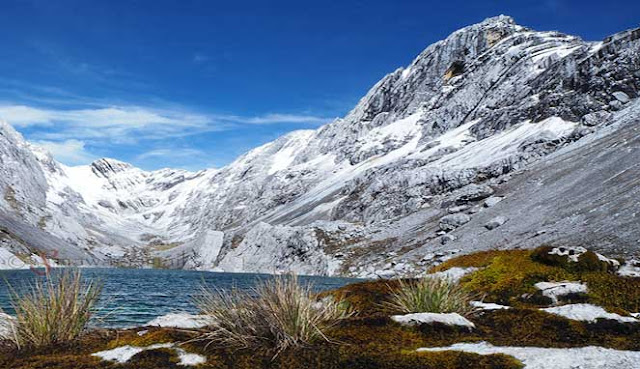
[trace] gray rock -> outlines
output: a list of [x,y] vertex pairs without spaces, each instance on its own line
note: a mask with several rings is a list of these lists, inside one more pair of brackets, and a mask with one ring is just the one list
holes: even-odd
[[471,207],[468,205],[457,205],[459,206],[454,206],[447,209],[448,213],[452,214],[462,212],[467,210]]
[[450,234],[447,234],[440,237],[440,242],[443,246],[451,241],[453,241],[457,238],[456,237]]
[[469,202],[480,200],[488,197],[492,195],[494,191],[491,187],[487,185],[472,184],[463,188],[455,198],[455,202],[458,204],[465,204]]
[[581,122],[583,125],[591,127],[599,125],[605,123],[611,119],[612,113],[605,111],[598,111],[591,113],[587,114],[582,117]]
[[617,92],[613,92],[613,95],[620,103],[625,104],[629,102],[630,100],[629,96],[625,93],[621,91],[615,91]]
[[492,207],[497,204],[503,200],[503,197],[495,196],[491,196],[484,201],[484,206],[487,207]]
[[490,222],[486,223],[484,227],[489,230],[492,230],[499,227],[504,224],[508,221],[508,218],[503,216],[498,216],[488,221]]
[[445,216],[440,219],[439,226],[441,230],[446,231],[451,231],[465,224],[470,221],[470,216],[466,214],[462,213],[455,213],[457,214],[452,214]]

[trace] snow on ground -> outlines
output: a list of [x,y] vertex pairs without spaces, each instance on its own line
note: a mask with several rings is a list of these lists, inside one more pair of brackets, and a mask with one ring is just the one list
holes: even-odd
[[474,324],[459,314],[455,313],[412,313],[414,314],[399,315],[395,315],[391,317],[392,320],[401,324],[408,325],[417,325],[424,324],[439,323],[451,326],[458,326],[467,327],[470,329],[475,328]]
[[471,306],[472,306],[481,310],[493,310],[510,309],[511,307],[504,305],[497,304],[493,303],[485,303],[481,301],[472,301],[470,302]]
[[0,312],[0,339],[10,339],[15,332],[15,322],[16,318],[12,316],[5,313]]
[[206,327],[212,323],[211,317],[200,315],[194,315],[186,313],[173,313],[158,317],[148,322],[145,326],[150,326],[167,327],[189,329]]
[[626,277],[640,277],[640,261],[633,259],[632,260],[628,260],[623,266],[621,266],[617,273],[621,276]]
[[568,319],[591,322],[596,322],[597,319],[603,319],[616,320],[623,323],[638,323],[640,321],[633,317],[627,317],[608,312],[601,307],[590,304],[570,304],[561,306],[539,309],[546,312],[564,317]]
[[175,347],[174,343],[166,343],[162,344],[156,344],[146,347],[128,346],[130,345],[118,347],[110,350],[101,351],[91,355],[102,358],[101,359],[109,361],[114,361],[118,363],[126,363],[135,355],[144,351],[165,348],[171,348],[178,354],[180,361],[177,365],[184,366],[193,366],[205,363],[206,359],[204,356],[187,352],[180,348]]
[[494,346],[486,342],[479,343],[458,343],[448,347],[428,348],[419,348],[418,352],[437,351],[462,351],[484,355],[493,354],[505,354],[515,357],[525,365],[524,369],[608,369],[637,368],[640,361],[640,351],[624,351],[592,346],[576,348],[550,348],[528,347],[507,347]]
[[550,139],[556,139],[567,135],[572,132],[577,125],[577,123],[565,121],[558,117],[550,117],[540,122],[534,123],[527,121],[483,140],[471,143],[465,146],[461,149],[448,155],[434,162],[432,165],[445,166],[452,168],[461,169],[475,167],[484,167],[515,154],[522,143],[530,139],[538,137],[542,135]]
[[559,297],[574,293],[587,293],[587,285],[579,282],[539,282],[534,285],[538,289],[542,291],[543,296],[551,298],[554,304],[558,304],[558,299]]

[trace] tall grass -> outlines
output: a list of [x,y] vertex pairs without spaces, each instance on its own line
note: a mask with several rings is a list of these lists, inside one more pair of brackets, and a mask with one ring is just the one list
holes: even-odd
[[74,340],[85,330],[101,293],[102,285],[93,281],[83,282],[80,271],[64,271],[54,274],[48,274],[45,280],[39,278],[22,294],[12,292],[12,302],[16,316],[16,325],[14,342],[17,347],[40,347],[57,344]]
[[244,292],[234,288],[230,291],[212,290],[205,287],[195,301],[202,313],[211,317],[214,323],[208,327],[209,331],[200,338],[213,345],[238,349],[252,348],[274,350],[276,355],[286,349],[308,345],[317,340],[329,341],[326,332],[340,320],[346,318],[349,314],[340,302],[330,299],[319,301],[315,298],[311,285],[301,285],[296,276],[276,276],[271,279],[259,282],[251,292]]
[[398,313],[420,313],[424,312],[439,313],[459,313],[465,315],[473,311],[470,302],[472,299],[472,295],[461,287],[460,285],[448,279],[434,278],[423,278],[416,281],[408,281],[400,280],[397,288],[393,289],[389,300],[383,303],[384,307],[391,311]]

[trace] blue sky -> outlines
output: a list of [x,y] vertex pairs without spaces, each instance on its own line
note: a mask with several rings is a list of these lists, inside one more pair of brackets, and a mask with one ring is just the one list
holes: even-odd
[[519,23],[540,30],[558,30],[594,41],[621,30],[639,26],[640,2],[636,1],[401,1],[206,1],[184,0],[180,1],[2,0],[0,7],[0,118],[5,118],[30,140],[46,146],[58,160],[71,165],[87,163],[98,157],[113,157],[145,168],[180,167],[194,170],[225,165],[242,153],[294,129],[311,129],[347,113],[376,81],[398,67],[406,65],[427,46],[459,28],[498,14],[510,14]]

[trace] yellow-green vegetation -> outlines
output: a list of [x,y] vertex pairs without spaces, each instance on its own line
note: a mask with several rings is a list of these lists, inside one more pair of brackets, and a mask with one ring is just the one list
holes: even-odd
[[640,310],[640,279],[620,277],[613,272],[609,263],[599,260],[596,254],[590,251],[580,255],[577,262],[567,261],[567,256],[549,255],[550,247],[542,247],[532,250],[518,250],[488,251],[459,257],[448,261],[436,267],[432,271],[440,271],[455,267],[478,267],[482,269],[461,280],[462,286],[471,291],[486,295],[485,300],[522,307],[548,304],[535,288],[534,284],[541,281],[581,281],[588,285],[588,293],[584,301],[602,306],[611,311],[619,311],[636,312]]
[[14,343],[19,347],[41,347],[68,342],[77,338],[85,330],[101,291],[101,285],[92,281],[83,282],[80,271],[65,271],[55,275],[48,275],[45,281],[37,279],[25,294],[20,295],[14,291],[12,300],[16,315],[16,326],[13,338]]
[[[416,352],[419,347],[440,347],[462,342],[488,342],[497,346],[580,347],[593,345],[623,350],[640,350],[640,324],[627,324],[612,320],[600,320],[594,323],[571,320],[541,311],[539,307],[547,303],[533,286],[536,282],[571,280],[586,283],[589,291],[584,300],[622,314],[626,311],[638,311],[640,285],[637,279],[618,277],[608,264],[588,253],[582,254],[575,263],[549,254],[548,247],[533,250],[488,251],[451,259],[431,271],[441,271],[453,267],[476,267],[481,268],[462,279],[459,286],[426,285],[426,280],[369,281],[350,285],[315,296],[308,287],[301,287],[294,278],[277,277],[273,282],[264,282],[248,295],[237,291],[227,293],[207,290],[197,301],[202,311],[217,318],[220,323],[200,330],[150,328],[115,331],[109,330],[85,332],[74,341],[26,350],[8,346],[0,349],[0,368],[31,369],[55,368],[60,369],[166,369],[180,368],[175,350],[160,349],[141,352],[125,364],[103,361],[90,355],[94,352],[129,345],[144,347],[158,343],[175,343],[188,352],[206,356],[207,362],[196,368],[225,369],[376,369],[434,369],[491,368],[511,369],[522,368],[522,364],[512,357],[501,355],[481,355],[459,352]],[[485,302],[497,302],[511,305],[511,310],[471,311],[466,317],[476,325],[474,330],[435,323],[409,327],[391,321],[388,307],[400,293],[415,293],[414,288],[421,288],[414,308],[403,309],[409,311],[435,308],[420,304],[427,287],[429,291],[459,289],[466,296],[484,296]],[[455,306],[442,311],[456,311]]]
[[277,354],[289,348],[309,345],[320,339],[327,340],[326,331],[340,320],[345,318],[349,315],[339,302],[332,298],[319,301],[315,299],[310,285],[301,285],[294,274],[293,276],[276,276],[271,279],[259,282],[252,293],[246,293],[233,289],[229,292],[204,289],[196,302],[202,313],[211,316],[216,323],[210,327],[210,331],[200,338],[212,345],[241,349],[246,348],[263,348],[272,350]]
[[406,313],[432,312],[433,313],[458,313],[466,315],[472,311],[470,303],[472,299],[472,294],[458,284],[448,279],[440,278],[421,278],[423,279],[408,281],[400,280],[397,288],[391,290],[391,297],[383,303],[391,312]]

